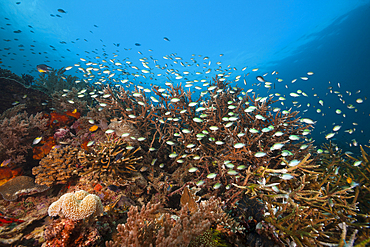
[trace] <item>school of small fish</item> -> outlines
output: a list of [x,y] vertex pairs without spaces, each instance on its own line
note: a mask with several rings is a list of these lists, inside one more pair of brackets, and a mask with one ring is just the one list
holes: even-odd
[[[327,141],[346,134],[351,135],[357,131],[363,133],[356,123],[348,124],[351,119],[346,120],[346,112],[351,111],[361,114],[370,115],[358,110],[358,105],[363,104],[367,97],[359,95],[363,93],[359,90],[355,92],[343,91],[339,83],[328,82],[327,91],[315,91],[313,87],[311,92],[299,89],[290,91],[291,84],[302,83],[302,88],[307,88],[308,83],[314,79],[314,72],[308,71],[303,75],[292,80],[289,84],[278,71],[265,71],[261,68],[233,67],[229,65],[222,67],[222,61],[224,54],[219,54],[215,63],[211,62],[211,58],[207,56],[194,54],[188,59],[176,53],[165,55],[161,58],[155,58],[151,55],[152,49],[144,51],[141,43],[135,43],[122,50],[127,51],[136,49],[140,59],[132,59],[121,55],[119,50],[110,55],[106,52],[104,43],[102,50],[85,51],[87,55],[76,54],[80,61],[63,67],[68,73],[83,79],[75,80],[76,85],[82,81],[92,84],[100,85],[109,84],[115,86],[123,86],[129,89],[136,87],[139,91],[132,96],[138,99],[145,97],[156,105],[161,102],[153,93],[153,87],[157,85],[163,97],[169,97],[168,86],[180,83],[186,89],[201,97],[208,97],[210,91],[222,92],[222,89],[209,83],[213,77],[218,76],[220,81],[230,80],[237,86],[244,89],[241,93],[242,97],[248,94],[254,94],[260,102],[264,102],[270,97],[274,97],[277,101],[273,106],[272,112],[280,111],[284,114],[295,110],[300,111],[300,122],[316,126],[322,117],[335,114],[341,116],[344,120],[327,125],[320,129],[321,136]],[[52,68],[46,64],[50,62],[47,51],[37,53],[37,41],[27,49],[34,55],[45,57],[43,64],[31,65],[34,69],[41,73],[48,73]],[[93,100],[97,97],[109,98],[111,95],[98,90],[91,91],[84,89],[77,94],[80,99],[89,97]],[[202,112],[209,110],[199,102],[189,102],[188,106],[193,107],[200,115],[192,119],[195,123],[202,123],[206,121]],[[4,57],[17,55],[14,47],[10,46],[0,49]],[[227,129],[239,120],[237,116],[231,115],[223,120]],[[4,38],[3,41],[18,44],[18,50],[22,53],[27,48],[16,38],[12,40]],[[87,39],[76,38],[75,40],[67,41],[61,40],[58,48],[66,44],[74,44],[80,42],[88,42]],[[269,126],[268,128],[258,129],[247,129],[251,133],[271,132],[276,126]],[[272,145],[271,150],[281,150],[286,143],[280,142]],[[291,135],[287,137],[287,141],[299,141],[303,136]],[[335,102],[328,102],[324,99],[329,95],[334,95],[339,99]],[[242,150],[248,143],[234,143],[233,148]],[[359,145],[355,138],[347,142],[350,147]],[[229,102],[228,109],[232,110],[237,107],[237,102]],[[256,106],[250,106],[244,110],[249,114],[255,110]],[[253,155],[258,158],[266,156],[266,152],[258,152]],[[175,104],[181,100],[174,97],[170,99],[170,104]],[[69,13],[62,9],[56,9],[59,14],[67,15]],[[91,121],[92,126],[89,130],[93,132],[99,128]],[[224,140],[214,140],[216,145],[225,145]],[[43,138],[38,137],[33,141],[33,145],[37,145]],[[208,133],[197,133],[197,138],[204,138]],[[206,177],[213,180],[218,174],[211,173]],[[262,115],[255,115],[256,120],[266,120]],[[218,126],[210,126],[209,131],[218,131]],[[290,179],[290,174],[282,174],[281,179]],[[238,174],[236,170],[230,170],[228,174],[233,176]],[[292,161],[287,165],[296,166],[300,161]],[[197,167],[191,167],[188,172],[198,172]],[[181,129],[184,134],[191,133],[191,129]],[[22,30],[13,30],[14,34],[21,35]],[[282,156],[289,155],[289,151],[283,149]],[[31,34],[35,32],[33,27],[29,25],[28,27]],[[172,146],[177,144],[169,140],[166,145]],[[178,154],[172,153],[168,158],[176,158]],[[50,45],[51,51],[57,51],[56,46]],[[99,103],[101,109],[108,106],[104,103]],[[285,133],[278,131],[274,135],[281,136]],[[105,133],[109,134],[115,131],[109,128]],[[53,13],[51,17],[62,17],[61,15]],[[116,48],[120,47],[120,43],[112,43]],[[164,42],[170,42],[169,38],[163,37]],[[130,114],[129,118],[134,119],[138,116]],[[194,148],[195,144],[189,144],[187,148]],[[68,102],[74,105],[74,100],[70,98]],[[73,52],[67,48],[60,48],[69,52]],[[302,145],[300,149],[305,149],[308,145]],[[94,142],[88,142],[88,146],[94,145]],[[173,117],[172,121],[182,121]],[[146,104],[139,100],[138,105]],[[246,133],[239,133],[240,137]],[[142,137],[137,141],[144,141]],[[181,163],[181,158],[176,161]],[[93,28],[99,28],[95,24]],[[10,21],[9,17],[4,19]],[[6,26],[1,29],[10,28]],[[4,64],[0,66],[6,68]]]

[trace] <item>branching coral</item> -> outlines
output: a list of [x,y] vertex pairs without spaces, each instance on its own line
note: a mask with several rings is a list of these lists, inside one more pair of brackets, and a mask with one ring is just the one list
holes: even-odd
[[65,194],[55,202],[50,205],[48,212],[50,216],[57,216],[61,212],[67,218],[75,221],[79,220],[84,219],[94,214],[98,216],[102,214],[104,211],[100,198],[96,195],[87,193],[86,191],[81,190],[74,193],[67,193]]
[[[241,89],[230,87],[224,78],[216,77],[206,92],[202,92],[201,97],[193,101],[191,91],[187,92],[180,86],[175,87],[171,85],[167,90],[154,86],[152,90],[155,96],[148,97],[142,89],[136,88],[132,93],[121,88],[112,88],[108,86],[102,90],[111,97],[96,97],[97,100],[140,131],[144,141],[140,142],[141,147],[147,152],[144,158],[153,164],[162,164],[164,171],[171,174],[170,183],[176,184],[181,187],[188,183],[197,184],[203,188],[203,194],[217,194],[225,199],[234,194],[237,189],[230,184],[245,185],[250,178],[249,174],[261,167],[279,168],[283,167],[280,158],[285,157],[287,163],[301,161],[309,151],[312,146],[305,136],[310,133],[311,126],[297,118],[298,112],[282,111],[277,107],[273,112],[272,107],[275,101],[271,98],[245,94],[241,97]],[[159,102],[156,106],[152,102]],[[163,170],[157,171],[161,175]]]
[[[52,107],[56,110],[61,112],[68,111],[73,112],[75,108],[77,111],[81,113],[85,113],[87,110],[88,106],[88,102],[86,99],[86,92],[84,93],[80,94],[81,91],[80,91],[75,87],[71,87],[73,88],[67,87],[70,89],[63,89],[65,90],[58,89],[61,91],[53,91],[51,95],[52,97]],[[81,89],[81,87],[77,87],[79,88]],[[82,89],[84,90],[86,91],[86,89]]]
[[211,228],[209,227],[219,225],[221,229],[224,227],[230,227],[231,220],[221,208],[221,204],[220,200],[212,198],[209,200],[198,204],[199,209],[190,214],[186,205],[173,217],[168,213],[160,213],[165,210],[160,208],[160,204],[148,204],[142,207],[140,213],[137,207],[130,207],[128,214],[127,223],[117,226],[118,234],[118,238],[116,242],[110,241],[105,244],[110,247],[127,246],[187,246],[193,241],[199,241],[198,237]]
[[[323,169],[312,160],[309,159],[311,155],[307,155],[302,161],[291,166],[281,169],[270,169],[266,167],[262,167],[255,173],[251,175],[261,179],[255,184],[251,182],[247,183],[245,187],[238,187],[246,189],[246,193],[253,198],[259,198],[265,205],[265,210],[262,223],[259,228],[259,232],[270,231],[270,237],[277,233],[280,239],[289,242],[289,239],[295,242],[298,246],[311,246],[317,244],[319,240],[327,242],[328,239],[339,239],[339,234],[336,227],[342,222],[346,222],[350,225],[355,226],[356,222],[355,218],[357,209],[353,192],[354,186],[348,186],[345,178],[337,173],[336,167]],[[269,223],[266,226],[263,222]],[[284,159],[283,162],[287,163]]]
[[34,84],[32,87],[49,95],[57,91],[60,91],[64,89],[72,89],[72,87],[79,87],[83,88],[87,87],[85,82],[81,82],[80,84],[76,84],[77,77],[69,75],[64,75],[65,70],[66,69],[62,68],[58,70],[54,69],[47,73],[40,73],[39,78],[37,78]]
[[[369,218],[370,208],[369,200],[370,182],[369,178],[370,176],[370,168],[369,155],[365,152],[364,148],[360,145],[361,156],[355,158],[346,153],[342,153],[342,150],[338,148],[335,144],[331,142],[322,146],[324,151],[320,158],[323,169],[330,170],[335,170],[337,176],[341,176],[343,181],[345,179],[345,186],[351,186],[355,190],[354,195],[353,202],[357,202],[359,211],[356,215],[357,220],[356,225],[361,226],[370,224]],[[370,233],[369,228],[363,226],[357,235],[357,239],[360,241],[364,241],[370,238]],[[346,222],[351,228],[354,224]],[[368,149],[370,147],[365,145]]]
[[107,134],[105,141],[95,143],[91,148],[91,151],[79,151],[78,158],[82,166],[81,174],[95,173],[99,177],[103,176],[101,175],[116,177],[123,177],[136,170],[135,166],[142,157],[137,156],[136,152],[140,151],[140,147],[132,151],[133,147],[128,145],[124,140],[119,137],[117,137],[113,134]]
[[22,112],[26,105],[18,105],[4,112],[0,117],[0,161],[11,159],[11,163],[16,164],[20,163],[25,162],[25,156],[31,147],[32,141],[35,137],[39,136],[46,127],[47,119],[44,119],[42,114],[40,112],[34,116],[33,115],[29,116],[26,111]]
[[63,184],[67,182],[73,175],[77,175],[78,171],[78,165],[77,154],[79,150],[70,146],[64,146],[66,147],[55,148],[51,150],[49,154],[40,161],[39,166],[33,168],[32,173],[37,176],[35,182],[42,185],[46,185],[50,186],[54,184]]

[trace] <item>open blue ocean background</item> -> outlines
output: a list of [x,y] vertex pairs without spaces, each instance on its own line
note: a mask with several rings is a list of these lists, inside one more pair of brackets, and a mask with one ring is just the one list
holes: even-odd
[[[300,111],[300,115],[317,121],[312,136],[317,146],[326,141],[324,136],[331,132],[334,125],[343,126],[332,139],[345,151],[359,152],[358,144],[369,145],[370,123],[370,104],[368,99],[370,79],[370,1],[296,1],[292,0],[282,1],[209,1],[90,1],[2,0],[0,15],[0,67],[10,70],[18,75],[27,74],[38,77],[37,65],[44,64],[56,69],[69,66],[75,67],[66,73],[83,78],[83,74],[74,65],[80,63],[81,59],[102,64],[102,59],[118,61],[125,65],[126,60],[143,69],[139,59],[145,57],[151,62],[154,74],[164,73],[153,64],[184,71],[185,67],[167,58],[181,57],[181,62],[191,64],[185,68],[193,74],[187,80],[211,79],[218,73],[216,69],[221,67],[231,73],[230,79],[241,78],[232,84],[247,90],[252,88],[262,96],[277,94],[287,97],[282,109],[293,107],[292,101],[299,101],[293,109]],[[117,78],[130,80],[136,85],[163,85],[168,81],[185,85],[185,81],[171,77],[159,76],[152,80],[147,77],[136,77],[116,74]],[[262,76],[273,84],[269,91],[256,80],[256,76]],[[288,95],[300,89],[308,95],[293,98]],[[134,70],[126,65],[125,70],[131,74]],[[347,108],[350,103],[355,109]],[[308,76],[308,81],[300,78]],[[337,109],[341,110],[340,114],[335,113]],[[201,82],[193,85],[203,86]],[[196,71],[203,73],[196,76]],[[323,107],[318,101],[323,100]],[[317,113],[318,107],[323,112]],[[210,68],[211,73],[205,73]],[[352,134],[345,131],[352,130]],[[313,75],[307,76],[312,71]]]

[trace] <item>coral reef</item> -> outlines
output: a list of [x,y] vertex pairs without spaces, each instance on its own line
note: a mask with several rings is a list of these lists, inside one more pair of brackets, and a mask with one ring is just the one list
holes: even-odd
[[[40,241],[42,241],[42,236],[38,234],[36,229],[47,215],[48,206],[54,198],[47,195],[43,194],[36,194],[32,196],[25,196],[20,198],[16,201],[12,202],[2,200],[0,204],[0,221],[3,222],[2,219],[6,219],[7,223],[0,224],[0,246],[14,244],[12,245],[22,246],[39,245]],[[34,235],[30,233],[34,231]]]
[[123,120],[111,119],[109,126],[108,124],[108,129],[110,129],[114,130],[116,135],[120,137],[126,142],[133,146],[138,146],[139,144],[140,133],[130,122]]
[[28,113],[34,115],[38,112],[47,110],[47,103],[51,98],[47,95],[39,91],[28,87],[27,82],[17,75],[8,70],[0,68],[0,87],[2,91],[2,95],[0,99],[0,113],[1,113],[15,105],[20,104],[25,104],[27,109]]
[[[192,101],[191,92],[185,92],[181,86],[175,87],[171,85],[166,94],[157,87],[153,87],[154,94],[160,98],[160,104],[154,106],[140,89],[136,88],[132,93],[119,87],[113,89],[108,86],[102,89],[110,98],[96,97],[100,104],[104,104],[118,116],[129,122],[138,130],[144,130],[140,144],[141,148],[148,151],[143,160],[158,164],[162,163],[165,168],[155,171],[159,173],[168,172],[171,181],[161,184],[166,187],[171,183],[182,187],[190,183],[195,184],[199,182],[204,194],[223,196],[223,200],[235,194],[237,189],[230,184],[245,185],[248,174],[247,168],[255,172],[259,167],[267,165],[271,168],[282,167],[280,158],[284,156],[287,162],[302,160],[309,151],[312,146],[305,138],[312,126],[301,121],[296,117],[298,112],[283,111],[279,110],[273,112],[271,106],[275,101],[271,98],[245,95],[240,97],[241,90],[237,88],[231,88],[226,81],[217,76],[210,85],[209,98],[201,97],[197,101]],[[157,186],[156,191],[165,191],[163,187]]]
[[20,168],[14,168],[16,169],[9,167],[0,167],[0,186],[4,184],[8,181],[17,176],[21,175],[22,171],[22,169]]
[[[207,231],[213,226],[229,234],[232,234],[231,228],[235,231],[238,226],[221,208],[222,204],[219,199],[212,198],[208,200],[197,204],[197,210],[190,212],[186,203],[176,215],[171,215],[168,210],[161,208],[159,204],[148,204],[142,207],[140,213],[137,207],[131,206],[128,214],[127,223],[118,225],[118,235],[116,241],[105,242],[107,247],[130,246],[190,246],[199,246],[197,243],[208,240]],[[195,200],[191,196],[187,196],[187,201]]]
[[5,200],[10,201],[15,201],[20,195],[33,193],[42,192],[48,189],[49,187],[45,185],[39,185],[34,183],[34,179],[32,177],[24,176],[19,176],[12,179],[6,183],[1,186],[0,187],[0,193]]
[[66,193],[55,202],[50,205],[48,211],[49,216],[57,216],[61,212],[68,219],[75,221],[84,219],[94,214],[97,216],[101,215],[104,211],[100,198],[96,195],[87,193],[86,191],[81,190],[73,193]]
[[35,182],[41,185],[51,186],[54,184],[65,184],[74,175],[78,175],[78,165],[77,154],[79,150],[71,146],[64,146],[66,147],[53,148],[48,155],[40,160],[39,166],[32,168],[32,174],[36,176]]
[[[54,111],[33,117],[19,113],[25,107],[21,104],[0,117],[1,130],[0,151],[10,148],[8,153],[2,151],[4,165],[10,166],[4,179],[15,176],[12,172],[13,165],[23,162],[18,156],[24,156],[31,148],[32,139],[43,132],[41,141],[33,146],[34,165],[32,172],[36,177],[36,186],[31,178],[17,177],[0,187],[4,198],[19,201],[22,211],[10,211],[15,202],[0,201],[1,210],[0,221],[8,234],[14,225],[16,232],[9,234],[8,243],[26,243],[29,238],[37,245],[45,241],[43,246],[78,246],[99,245],[106,241],[107,246],[275,246],[324,246],[365,244],[370,240],[369,223],[369,156],[361,146],[362,155],[356,158],[342,153],[335,145],[329,144],[323,147],[323,153],[317,153],[309,136],[312,126],[308,120],[299,118],[297,112],[278,108],[272,95],[263,97],[242,92],[240,88],[230,86],[224,77],[215,77],[207,89],[195,100],[192,92],[168,83],[167,89],[155,86],[150,90],[137,86],[132,92],[112,84],[98,88],[79,89],[64,85],[63,70],[41,75],[41,89],[53,95]],[[33,227],[28,222],[34,219],[24,219],[24,208],[35,210],[31,202],[41,206],[44,218],[46,206],[50,216],[62,215],[61,219],[50,219],[42,226]],[[47,193],[56,197],[40,202],[29,188],[52,187]],[[27,224],[28,235],[22,235],[25,228],[19,227]],[[118,230],[112,236],[108,233],[112,227]],[[19,132],[5,134],[6,128]],[[53,89],[52,82],[62,84]],[[14,138],[14,143],[6,143],[10,138]],[[44,237],[39,233],[44,230]]]
[[26,87],[30,87],[33,83],[34,81],[34,77],[28,74],[22,74],[21,78],[24,80],[24,84]]
[[42,114],[38,113],[35,115],[28,116],[27,111],[21,112],[25,109],[25,105],[21,104],[9,109],[3,113],[0,117],[0,161],[11,159],[11,163],[14,165],[25,162],[26,161],[25,157],[31,148],[32,143],[33,139],[40,135],[46,129],[47,119],[44,119]]
[[93,226],[66,219],[58,219],[45,229],[44,233],[45,243],[43,243],[42,247],[53,246],[69,247],[76,246],[81,246],[79,247],[88,246],[99,246],[103,242],[103,238],[94,224]]
[[[81,94],[76,87],[71,87],[73,88],[57,91],[53,91],[52,95],[51,93],[52,100],[51,104],[54,110],[58,112],[67,112],[65,111],[73,112],[75,109],[80,113],[86,114],[88,106],[87,96],[86,92]],[[81,89],[85,91],[87,90],[85,89]]]
[[54,69],[47,73],[40,73],[38,78],[36,80],[32,86],[34,88],[51,96],[54,92],[60,91],[64,89],[68,90],[73,88],[74,87],[84,88],[87,86],[85,82],[84,81],[77,84],[78,78],[74,76],[68,75],[64,75],[65,70],[66,69],[62,68],[58,70]]

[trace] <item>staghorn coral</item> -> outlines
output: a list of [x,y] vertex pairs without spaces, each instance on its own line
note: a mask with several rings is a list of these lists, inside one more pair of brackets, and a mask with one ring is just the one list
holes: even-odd
[[81,174],[83,175],[91,173],[96,173],[98,177],[101,177],[102,175],[122,178],[126,175],[136,170],[134,165],[143,157],[134,156],[140,149],[140,147],[131,152],[132,147],[119,137],[115,137],[112,133],[106,136],[106,140],[96,143],[92,146],[91,151],[79,151],[78,158],[82,166]]
[[79,220],[84,219],[94,214],[98,216],[102,214],[104,211],[100,198],[96,195],[87,193],[86,191],[81,190],[73,193],[66,193],[55,202],[50,205],[48,211],[49,216],[57,216],[61,212],[68,219],[75,221]]
[[[355,217],[357,213],[356,200],[352,190],[355,186],[347,186],[347,182],[345,178],[337,173],[337,167],[323,168],[307,155],[301,162],[288,166],[283,169],[270,169],[266,167],[261,167],[257,172],[249,174],[252,177],[260,177],[260,180],[255,184],[251,180],[244,186],[240,186],[233,184],[237,187],[245,189],[245,193],[252,198],[258,198],[266,207],[262,210],[260,209],[256,211],[259,215],[263,214],[262,221],[260,215],[254,218],[261,221],[254,227],[261,235],[274,236],[276,242],[284,241],[287,244],[292,241],[299,246],[306,246],[319,245],[319,241],[331,244],[335,243],[334,239],[339,239],[338,224],[345,222],[353,227],[360,227],[365,225],[363,224],[357,225]],[[282,158],[282,161],[287,164],[287,161]]]
[[77,154],[79,150],[76,148],[69,146],[64,146],[66,147],[53,148],[48,155],[41,159],[39,166],[32,168],[32,174],[36,176],[35,182],[41,185],[51,186],[55,184],[62,184],[67,183],[68,180],[79,172],[78,165]]
[[138,138],[140,137],[140,133],[139,132],[130,122],[123,120],[112,119],[108,127],[108,129],[110,129],[114,130],[116,135],[121,137],[124,141],[130,144],[130,145],[137,146],[139,145]]
[[20,195],[33,193],[42,192],[48,189],[49,187],[45,185],[39,185],[34,183],[34,179],[32,177],[24,176],[19,176],[12,179],[6,183],[1,186],[0,187],[0,193],[6,201],[15,201]]
[[[302,160],[312,147],[312,143],[304,137],[309,134],[312,126],[301,121],[297,116],[298,112],[276,110],[272,112],[272,106],[276,101],[271,97],[259,97],[255,95],[241,94],[241,88],[230,87],[228,82],[222,78],[216,76],[210,84],[209,97],[203,96],[193,101],[191,91],[186,92],[181,86],[169,85],[169,89],[165,90],[154,85],[152,90],[157,99],[153,100],[153,96],[149,98],[142,90],[136,87],[133,92],[127,91],[123,88],[119,87],[112,88],[108,86],[102,89],[110,98],[99,97],[95,98],[100,104],[104,104],[120,118],[131,123],[133,127],[142,131],[141,136],[146,139],[140,143],[143,150],[147,151],[142,159],[155,165],[149,177],[156,191],[161,191],[168,197],[174,193],[166,193],[165,188],[172,184],[176,184],[180,188],[188,184],[194,185],[198,182],[198,186],[202,188],[202,194],[221,196],[224,200],[235,194],[240,195],[238,187],[232,187],[231,184],[244,185],[248,179],[259,179],[250,177],[248,172],[257,170],[261,167],[282,168],[280,157],[285,157],[287,162]],[[157,181],[158,176],[162,176],[162,181]],[[153,105],[151,99],[159,104]]]
[[[361,155],[356,158],[347,153],[343,153],[334,143],[330,142],[322,146],[323,152],[320,157],[320,161],[322,165],[323,169],[335,170],[337,174],[343,178],[341,179],[346,181],[345,185],[348,186],[353,187],[354,191],[354,195],[353,202],[357,202],[359,211],[356,215],[356,225],[370,224],[370,204],[369,202],[370,198],[369,193],[370,189],[370,167],[369,156],[365,151],[363,146],[360,146]],[[360,228],[355,240],[364,241],[370,239],[370,231],[368,227]],[[352,224],[347,223],[352,231]],[[365,145],[366,148],[370,148],[369,146]]]
[[35,137],[39,136],[46,129],[47,119],[44,119],[42,114],[38,113],[35,115],[28,116],[27,111],[21,112],[25,109],[25,105],[20,104],[4,112],[0,117],[0,161],[11,159],[11,162],[13,165],[25,162],[25,156],[31,147],[32,141]]
[[[79,94],[79,90],[75,87],[71,88],[66,90],[66,89],[62,90],[60,89],[57,91],[53,91],[51,95],[52,99],[52,106],[56,111],[63,112],[68,111],[73,112],[75,108],[78,112],[85,114],[87,111],[88,106],[88,102],[83,96],[86,94]],[[80,86],[79,89],[81,89]]]

